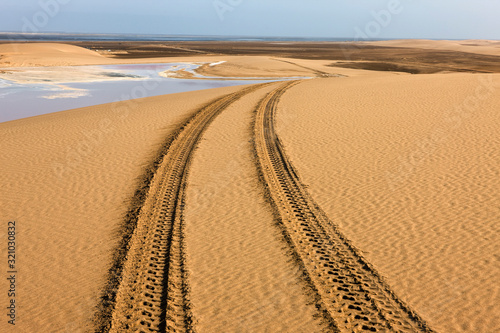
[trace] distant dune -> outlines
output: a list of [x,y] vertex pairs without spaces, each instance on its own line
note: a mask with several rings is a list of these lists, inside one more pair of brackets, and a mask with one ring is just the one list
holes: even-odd
[[0,44],[0,67],[7,67],[34,66],[59,66],[103,64],[112,63],[112,61],[100,55],[96,52],[81,47],[57,43],[13,43],[11,44]]

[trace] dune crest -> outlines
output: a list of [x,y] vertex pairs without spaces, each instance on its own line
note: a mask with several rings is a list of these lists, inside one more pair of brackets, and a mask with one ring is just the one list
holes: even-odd
[[80,47],[72,45],[57,43],[11,43],[9,44],[0,44],[0,67],[55,66],[86,65],[109,64],[116,62],[111,59],[107,58],[93,51]]

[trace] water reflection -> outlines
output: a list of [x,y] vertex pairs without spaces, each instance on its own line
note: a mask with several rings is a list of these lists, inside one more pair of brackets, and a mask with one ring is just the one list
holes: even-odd
[[166,71],[178,70],[193,71],[200,64],[189,64],[171,63],[169,64],[148,64],[56,67],[14,68],[0,69],[0,122],[82,107],[136,98],[213,88],[265,82],[270,80],[257,79],[253,80],[223,80],[217,79],[195,80],[166,77],[159,74]]

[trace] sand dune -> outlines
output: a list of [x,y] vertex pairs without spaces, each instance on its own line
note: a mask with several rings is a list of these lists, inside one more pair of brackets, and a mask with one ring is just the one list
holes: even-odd
[[215,66],[205,65],[197,71],[208,76],[234,76],[234,73],[238,73],[238,76],[247,77],[251,77],[266,76],[271,77],[276,76],[281,77],[304,76],[315,75],[310,69],[298,67],[292,63],[283,62],[281,59],[274,59],[267,57],[253,56],[255,57],[239,57],[227,60],[219,65]]
[[106,58],[93,51],[84,48],[71,45],[56,43],[28,43],[24,44],[18,43],[11,43],[9,44],[0,44],[0,67],[43,66],[59,66],[82,65],[107,64],[114,63],[114,61]]
[[493,332],[499,329],[499,257],[500,231],[498,224],[500,158],[498,152],[500,133],[498,112],[500,76],[452,74],[448,75],[351,78],[306,81],[292,88],[282,99],[278,115],[279,135],[301,178],[317,202],[353,243],[379,271],[402,298],[440,332]]
[[[499,328],[500,231],[498,224],[500,202],[499,105],[500,76],[477,74],[444,74],[414,75],[330,67],[331,61],[268,57],[202,56],[187,58],[109,59],[86,49],[54,44],[0,46],[0,66],[37,66],[176,61],[221,62],[201,69],[207,74],[225,76],[312,76],[290,87],[279,82],[249,87],[233,87],[162,96],[72,110],[0,124],[0,187],[1,221],[17,220],[20,252],[19,323],[14,330],[1,320],[1,332],[82,332],[96,328],[92,320],[98,305],[106,310],[100,323],[117,332],[198,328],[200,332],[319,332],[335,326],[341,331],[385,330],[457,332],[496,332]],[[122,255],[116,281],[107,273]],[[487,48],[496,47],[494,42],[466,41]],[[422,47],[438,47],[434,42],[421,42]],[[128,221],[129,235],[120,228]],[[109,303],[99,298],[105,290]],[[2,280],[0,288],[7,290],[6,280]],[[459,47],[453,43],[441,43],[447,47]],[[347,77],[326,77],[339,73]]]

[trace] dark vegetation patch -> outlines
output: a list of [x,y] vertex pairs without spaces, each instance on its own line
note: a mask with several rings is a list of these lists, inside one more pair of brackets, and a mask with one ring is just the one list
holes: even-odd
[[108,77],[121,78],[141,78],[141,76],[137,75],[121,73],[113,72],[104,72],[101,74]]
[[[327,66],[334,67],[340,67],[345,68],[358,69],[378,71],[406,72],[406,73],[417,74],[426,73],[427,71],[421,68],[402,65],[393,63],[377,62],[336,62],[338,63],[333,63]],[[429,72],[435,73],[437,71],[434,69],[432,69]]]
[[[302,59],[343,61],[348,63],[361,61],[373,63],[369,67],[378,70],[394,70],[418,74],[441,72],[445,71],[458,72],[465,72],[500,73],[500,57],[496,56],[446,50],[437,50],[414,48],[388,47],[348,42],[344,43],[334,42],[294,42],[290,43],[264,42],[207,41],[203,42],[190,41],[188,42],[73,42],[72,44],[94,50],[108,51],[109,56],[122,59],[131,58],[176,57],[181,56],[185,57],[201,55],[232,55],[249,56],[256,55]],[[353,67],[361,65],[347,65]]]

